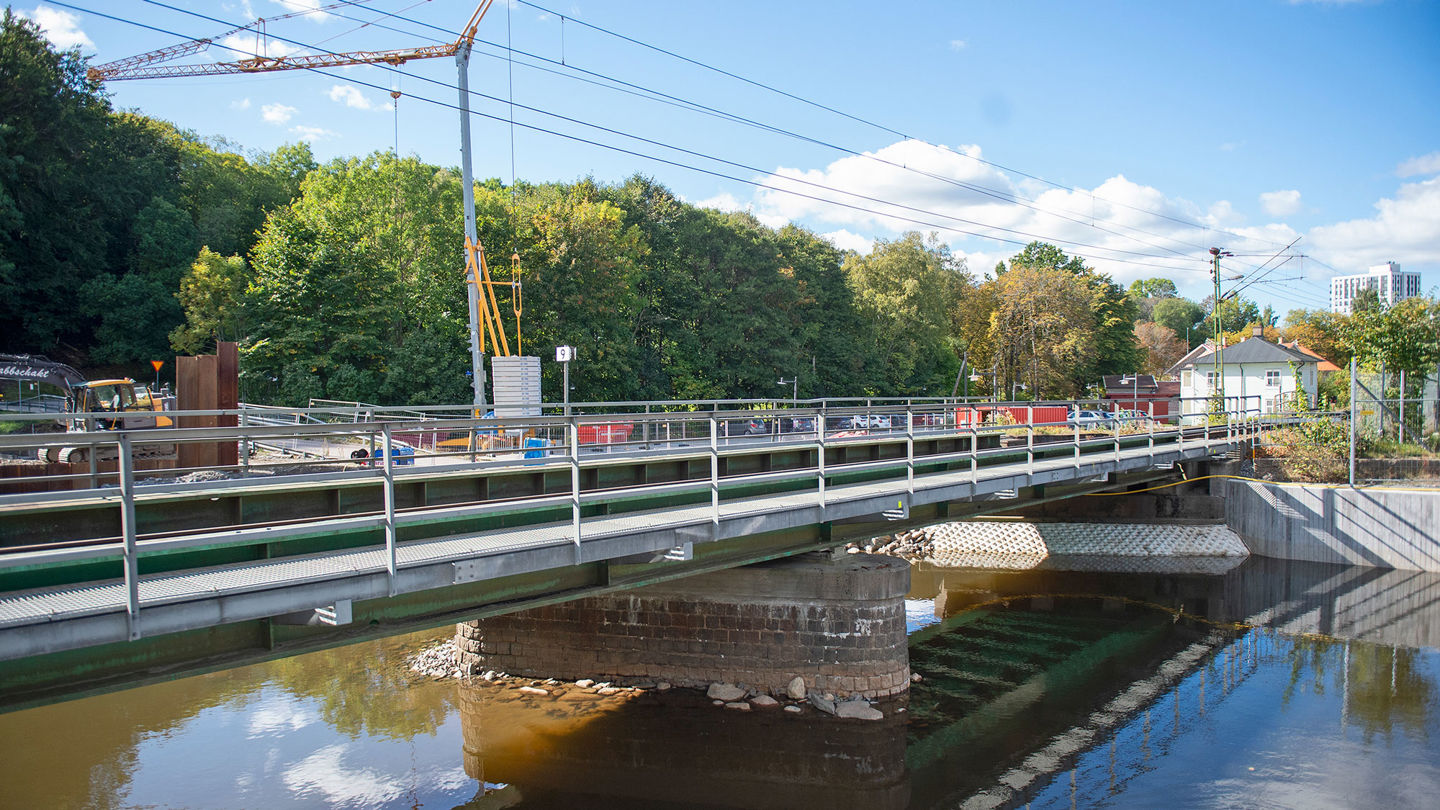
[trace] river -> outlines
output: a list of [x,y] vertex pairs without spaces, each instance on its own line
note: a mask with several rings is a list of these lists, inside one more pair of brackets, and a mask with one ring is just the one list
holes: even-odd
[[924,678],[878,722],[842,721],[814,712],[727,711],[686,690],[625,692],[610,698],[560,683],[540,697],[509,687],[424,678],[406,670],[405,658],[445,635],[433,632],[367,643],[0,715],[0,807],[278,808],[283,807],[645,808],[1218,807],[1421,807],[1440,793],[1440,575],[1251,559],[1227,571],[1175,560],[1050,559],[1029,571],[914,567],[908,608],[912,668]]

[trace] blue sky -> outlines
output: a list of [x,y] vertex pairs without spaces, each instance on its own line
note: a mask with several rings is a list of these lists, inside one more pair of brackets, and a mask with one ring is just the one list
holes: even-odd
[[[796,222],[856,250],[909,229],[937,232],[979,275],[1035,237],[1055,242],[1124,282],[1165,275],[1196,300],[1208,293],[1207,247],[1232,249],[1225,285],[1278,310],[1327,306],[1327,278],[1391,259],[1421,273],[1426,292],[1440,284],[1440,4],[1424,0],[1147,2],[696,2],[645,0],[499,2],[482,19],[479,38],[524,51],[511,64],[496,47],[481,44],[470,68],[471,88],[499,100],[474,99],[473,139],[478,176],[511,177],[535,181],[651,175],[693,203],[750,210],[769,224]],[[306,138],[323,160],[395,147],[397,118],[386,89],[399,86],[398,150],[444,165],[458,165],[458,125],[455,104],[453,60],[435,59],[402,66],[111,82],[113,102],[258,151]],[[97,64],[337,0],[68,0],[18,4],[64,46],[77,45]],[[267,23],[268,53],[389,49],[432,44],[460,27],[473,10],[468,0],[355,0],[353,5]],[[580,81],[607,83],[617,79],[803,136],[804,140]],[[700,153],[685,154],[518,108],[513,140],[508,125],[511,76],[515,103]],[[770,190],[528,129],[544,128],[768,185]],[[796,95],[810,105],[596,31],[588,23]],[[1265,259],[1298,236],[1297,257],[1259,278]],[[219,46],[181,63],[238,58]],[[247,31],[224,41],[252,52],[259,38]]]

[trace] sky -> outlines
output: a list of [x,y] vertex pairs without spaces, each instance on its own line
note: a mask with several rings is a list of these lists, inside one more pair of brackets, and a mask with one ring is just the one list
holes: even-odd
[[[1422,289],[1433,296],[1440,285],[1440,3],[1423,0],[1211,0],[1191,3],[938,0],[893,3],[653,0],[498,0],[481,19],[469,72],[475,176],[535,182],[650,176],[693,204],[749,211],[771,226],[795,223],[862,253],[911,229],[936,234],[979,277],[1035,239],[1056,244],[1127,285],[1138,278],[1168,277],[1196,301],[1212,292],[1209,247],[1223,248],[1222,288],[1284,312],[1328,307],[1328,279],[1390,260],[1422,275]],[[460,165],[457,66],[452,57],[403,64],[108,82],[112,103],[257,152],[305,139],[324,161],[395,149],[447,167]],[[99,64],[267,20],[171,64],[211,63],[255,56],[411,48],[451,41],[475,9],[468,0],[39,0],[14,6],[40,23],[57,46],[76,47]]]

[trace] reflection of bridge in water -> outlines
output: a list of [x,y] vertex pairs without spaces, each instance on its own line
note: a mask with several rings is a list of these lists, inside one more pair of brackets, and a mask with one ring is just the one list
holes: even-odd
[[[767,808],[1019,807],[1044,791],[1074,791],[1081,804],[1102,800],[1161,760],[1236,693],[1260,666],[1289,654],[1291,640],[1266,631],[1238,629],[1228,623],[1267,620],[1288,633],[1321,631],[1380,641],[1435,644],[1431,628],[1440,627],[1440,575],[1254,559],[1222,576],[1048,571],[1005,572],[916,568],[912,598],[938,592],[974,594],[968,605],[952,600],[947,621],[912,635],[912,667],[926,677],[910,691],[907,712],[875,724],[839,722],[827,717],[718,710],[702,699],[674,702],[652,697],[599,711],[579,731],[549,733],[545,718],[566,716],[583,695],[530,706],[532,721],[516,722],[503,692],[487,687],[460,690],[467,773],[480,781],[505,785],[468,807],[646,806],[691,805]],[[1066,598],[1064,594],[1098,592],[1111,597]],[[1184,607],[1187,619],[1167,612]]]

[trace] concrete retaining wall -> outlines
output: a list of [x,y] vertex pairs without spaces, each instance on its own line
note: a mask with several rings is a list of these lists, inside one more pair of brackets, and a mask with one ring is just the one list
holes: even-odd
[[1233,481],[1227,482],[1226,522],[1240,536],[1252,553],[1273,558],[1440,572],[1440,492],[1428,492]]
[[609,596],[586,599],[459,624],[456,636],[463,666],[473,672],[491,669],[512,674],[631,682],[665,680],[679,686],[705,687],[714,682],[744,683],[779,696],[793,677],[802,676],[809,690],[846,696],[881,697],[908,691],[909,675],[904,599],[909,587],[909,566],[905,561],[884,556],[848,555],[842,559],[813,555],[707,574]]

